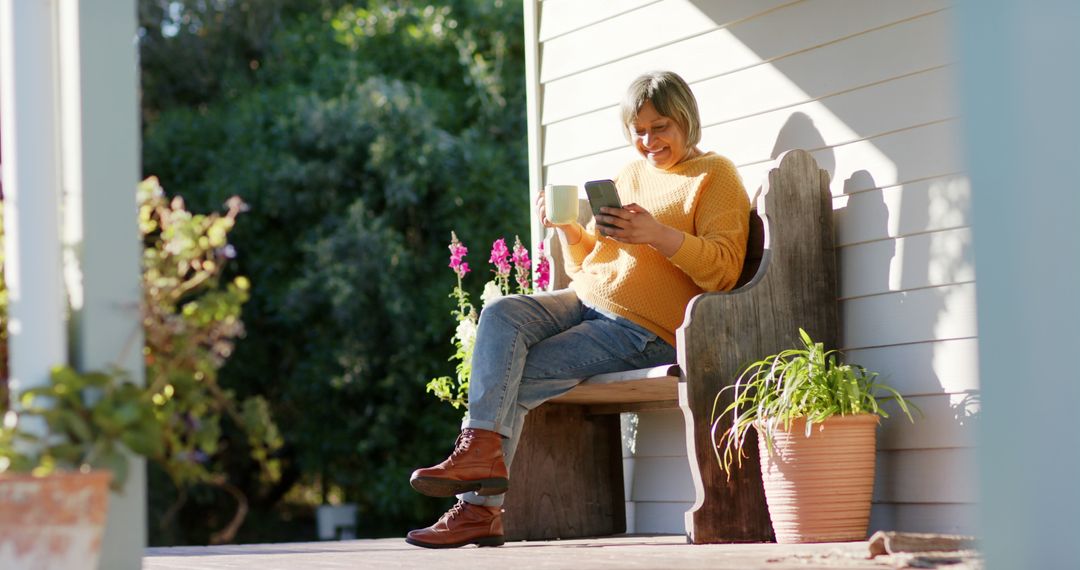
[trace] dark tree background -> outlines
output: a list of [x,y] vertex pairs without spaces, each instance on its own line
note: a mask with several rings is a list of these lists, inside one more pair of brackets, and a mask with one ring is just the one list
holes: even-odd
[[[478,0],[340,2],[333,0],[139,0],[144,175],[157,175],[168,193],[183,196],[192,211],[220,210],[227,197],[238,194],[249,206],[230,238],[238,253],[230,271],[248,276],[254,286],[243,316],[248,333],[222,371],[221,382],[239,396],[264,395],[285,438],[280,482],[261,481],[239,441],[227,468],[252,502],[253,511],[238,536],[240,542],[315,539],[310,505],[333,493],[360,506],[359,536],[392,536],[431,522],[449,503],[420,496],[407,486],[411,469],[436,462],[449,453],[461,414],[423,391],[427,378],[452,373],[450,291],[454,281],[446,247],[452,229],[472,248],[471,266],[485,272],[488,245],[496,237],[528,234],[526,133],[521,2]],[[178,495],[166,478],[151,473],[151,541],[155,544],[201,543],[233,513],[229,499],[208,488],[193,489],[169,526],[157,525]]]

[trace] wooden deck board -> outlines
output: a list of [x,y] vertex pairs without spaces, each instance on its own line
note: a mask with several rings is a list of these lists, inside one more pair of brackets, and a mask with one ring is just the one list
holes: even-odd
[[193,547],[149,548],[143,560],[143,570],[230,569],[298,569],[313,570],[355,568],[439,568],[443,570],[474,570],[478,568],[563,568],[586,569],[616,568],[626,570],[647,568],[714,569],[744,570],[760,568],[771,570],[803,570],[819,568],[870,569],[895,568],[887,559],[869,560],[867,542],[795,545],[755,544],[689,545],[682,535],[640,536],[623,535],[603,538],[554,541],[512,542],[498,548],[467,547],[453,550],[431,550],[410,546],[399,538],[333,542]]

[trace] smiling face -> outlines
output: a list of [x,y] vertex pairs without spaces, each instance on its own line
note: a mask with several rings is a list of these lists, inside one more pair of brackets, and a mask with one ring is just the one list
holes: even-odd
[[633,143],[638,152],[655,167],[664,170],[668,170],[687,158],[691,149],[687,144],[687,137],[682,127],[672,118],[661,115],[650,101],[646,100],[638,110],[633,123],[629,125]]

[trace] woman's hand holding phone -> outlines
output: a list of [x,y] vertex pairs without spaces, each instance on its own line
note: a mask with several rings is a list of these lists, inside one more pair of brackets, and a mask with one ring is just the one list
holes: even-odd
[[623,243],[634,244],[647,244],[669,257],[679,249],[684,238],[683,233],[657,221],[647,209],[635,203],[623,206],[616,187],[612,180],[596,180],[585,183],[585,187],[595,219],[597,232],[601,235]]
[[634,244],[648,244],[667,257],[671,257],[681,247],[684,237],[683,233],[657,221],[650,212],[636,203],[632,203],[620,208],[601,207],[599,215],[595,216],[597,221],[597,229],[600,234],[623,243]]

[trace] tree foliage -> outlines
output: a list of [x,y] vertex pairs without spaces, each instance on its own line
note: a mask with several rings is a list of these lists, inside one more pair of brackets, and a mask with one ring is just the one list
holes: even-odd
[[[229,236],[238,254],[231,267],[253,284],[242,316],[247,332],[220,373],[219,382],[242,397],[263,395],[286,443],[277,456],[283,476],[271,486],[256,477],[237,477],[256,508],[272,509],[300,485],[339,489],[360,507],[360,531],[367,536],[394,534],[429,522],[446,505],[414,494],[406,481],[412,468],[437,462],[448,452],[460,417],[423,391],[426,379],[453,370],[450,357],[452,272],[446,271],[446,244],[452,229],[469,242],[527,231],[527,177],[521,3],[465,0],[420,3],[384,0],[350,4],[328,0],[140,0],[145,174],[158,176],[169,191],[182,196],[192,211],[217,210],[233,195],[251,207]],[[194,532],[157,538],[157,542],[200,542],[203,536]],[[249,456],[237,454],[231,469],[241,474],[253,469]],[[196,513],[193,506],[182,527],[213,518]]]

